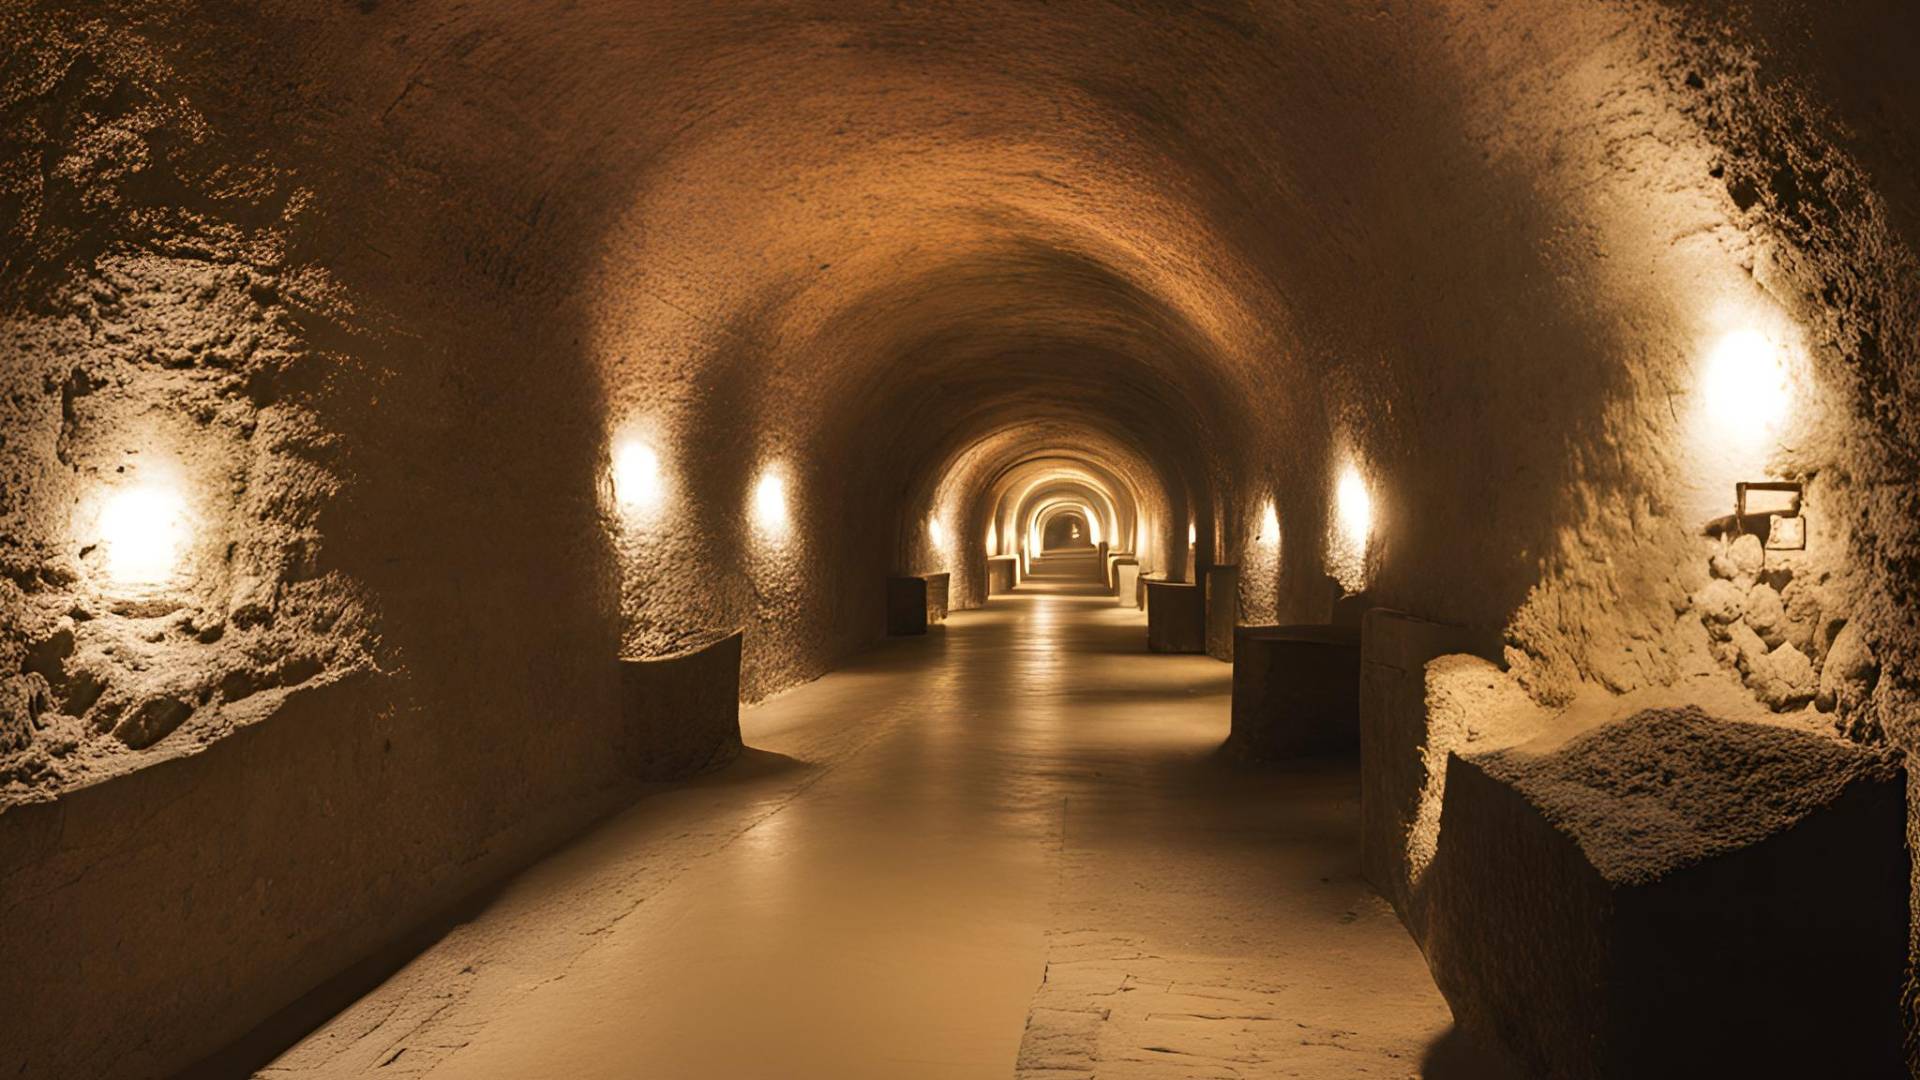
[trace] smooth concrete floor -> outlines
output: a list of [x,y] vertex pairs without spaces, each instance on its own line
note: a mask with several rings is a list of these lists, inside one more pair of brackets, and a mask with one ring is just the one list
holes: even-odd
[[1285,768],[1232,766],[1216,754],[1227,732],[1231,668],[1206,657],[1147,655],[1143,615],[1063,576],[1039,578],[918,638],[890,642],[848,667],[742,712],[748,755],[720,773],[658,791],[515,879],[478,913],[260,1073],[265,1076],[854,1080],[860,1078],[1480,1077],[1492,1075],[1462,1047],[1413,943],[1358,874],[1358,781],[1351,763]]

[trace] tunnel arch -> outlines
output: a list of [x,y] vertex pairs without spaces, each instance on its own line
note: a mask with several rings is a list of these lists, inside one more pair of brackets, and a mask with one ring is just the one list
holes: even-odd
[[[398,753],[427,774],[420,817],[458,864],[522,824],[518,807],[462,818],[462,791],[571,792],[598,760],[581,728],[525,716],[599,717],[617,701],[608,655],[671,655],[719,631],[746,630],[742,694],[753,701],[827,670],[876,638],[884,573],[952,569],[963,595],[983,592],[987,534],[1005,546],[1011,471],[1030,455],[1075,455],[1164,572],[1184,571],[1189,519],[1198,561],[1239,562],[1245,621],[1320,621],[1342,469],[1356,461],[1375,509],[1364,580],[1379,604],[1499,636],[1504,673],[1542,704],[1660,689],[1697,670],[1746,688],[1722,642],[1701,639],[1700,605],[1733,481],[1803,480],[1817,529],[1787,606],[1803,660],[1823,661],[1833,625],[1854,625],[1882,678],[1830,714],[1848,737],[1914,746],[1920,637],[1914,461],[1920,460],[1916,137],[1899,125],[1917,92],[1879,30],[1904,14],[1889,0],[1829,11],[1808,3],[1440,3],[1375,11],[1331,2],[1235,8],[785,6],[746,18],[713,5],[586,3],[536,12],[481,5],[343,5],[291,20],[282,4],[113,0],[82,11],[35,1],[9,22],[31,46],[7,84],[5,330],[9,439],[0,448],[8,767],[30,801],[192,754],[270,718],[293,691],[368,679],[367,701],[301,719],[352,745],[399,725]],[[100,592],[77,504],[115,482],[132,439],[152,460],[177,450],[200,528],[182,608],[195,632],[147,642],[138,611]],[[1791,361],[1790,437],[1738,448],[1703,425],[1701,369],[1726,335],[1758,331]],[[68,634],[112,694],[42,693],[23,664]],[[656,453],[663,495],[644,515],[622,506],[610,478],[628,438]],[[126,746],[108,710],[188,712],[174,735]],[[764,528],[757,493],[771,468],[781,479],[784,529]],[[381,805],[408,819],[420,808],[399,785]],[[60,1031],[57,1002],[14,1011]]]

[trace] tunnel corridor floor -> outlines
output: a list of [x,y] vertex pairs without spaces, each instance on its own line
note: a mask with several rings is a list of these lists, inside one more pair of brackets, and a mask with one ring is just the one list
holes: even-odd
[[262,1076],[770,1078],[1364,1077],[1490,1076],[1478,1066],[1449,1071],[1450,1016],[1410,939],[1357,873],[1358,780],[1350,764],[1255,769],[1222,761],[1232,669],[1206,657],[1146,655],[1142,616],[1064,575],[1047,576],[916,639],[892,641],[838,671],[742,712],[749,752],[735,765],[691,783],[661,788],[504,886],[480,911],[266,1068]]

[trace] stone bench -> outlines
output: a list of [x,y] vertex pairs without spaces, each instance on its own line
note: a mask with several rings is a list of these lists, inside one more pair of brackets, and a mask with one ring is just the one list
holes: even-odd
[[1315,625],[1239,626],[1234,631],[1234,663],[1230,744],[1239,755],[1257,760],[1355,752],[1359,742],[1358,717],[1360,632],[1357,628]]
[[1019,577],[1019,557],[1015,555],[991,556],[987,559],[988,578],[988,595],[998,595],[1013,592],[1017,586]]
[[1904,769],[1892,758],[1806,729],[1714,719],[1697,708],[1648,710],[1542,750],[1531,744],[1449,760],[1438,848],[1427,877],[1425,954],[1458,1022],[1481,1038],[1499,1039],[1537,1075],[1579,1080],[1726,1077],[1903,1077],[1901,989],[1908,952],[1909,888]]
[[742,635],[736,631],[693,649],[670,656],[619,660],[621,705],[624,722],[619,750],[630,775],[643,780],[664,780],[688,776],[730,762],[740,751],[742,743],[739,721],[740,674]]
[[895,576],[887,578],[886,595],[886,629],[889,636],[908,636],[926,634],[929,625],[943,622],[947,613],[950,575],[946,573],[924,576]]
[[1146,582],[1148,623],[1148,649],[1156,653],[1204,653],[1206,645],[1206,614],[1204,588],[1194,583],[1150,580]]
[[1136,608],[1140,607],[1140,568],[1136,560],[1120,560],[1115,567],[1116,589],[1116,601],[1120,606]]

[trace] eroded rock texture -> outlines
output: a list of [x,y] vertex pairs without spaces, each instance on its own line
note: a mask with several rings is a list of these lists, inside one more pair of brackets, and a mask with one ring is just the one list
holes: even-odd
[[[1426,953],[1459,1022],[1518,1051],[1536,1075],[1571,1077],[1836,1074],[1886,1077],[1901,1074],[1899,994],[1907,929],[1908,859],[1896,856],[1904,827],[1906,776],[1892,756],[1793,728],[1716,720],[1698,709],[1647,711],[1544,751],[1528,747],[1450,758],[1439,843],[1428,877]],[[1738,1040],[1702,1038],[1704,1032],[1736,1032]]]

